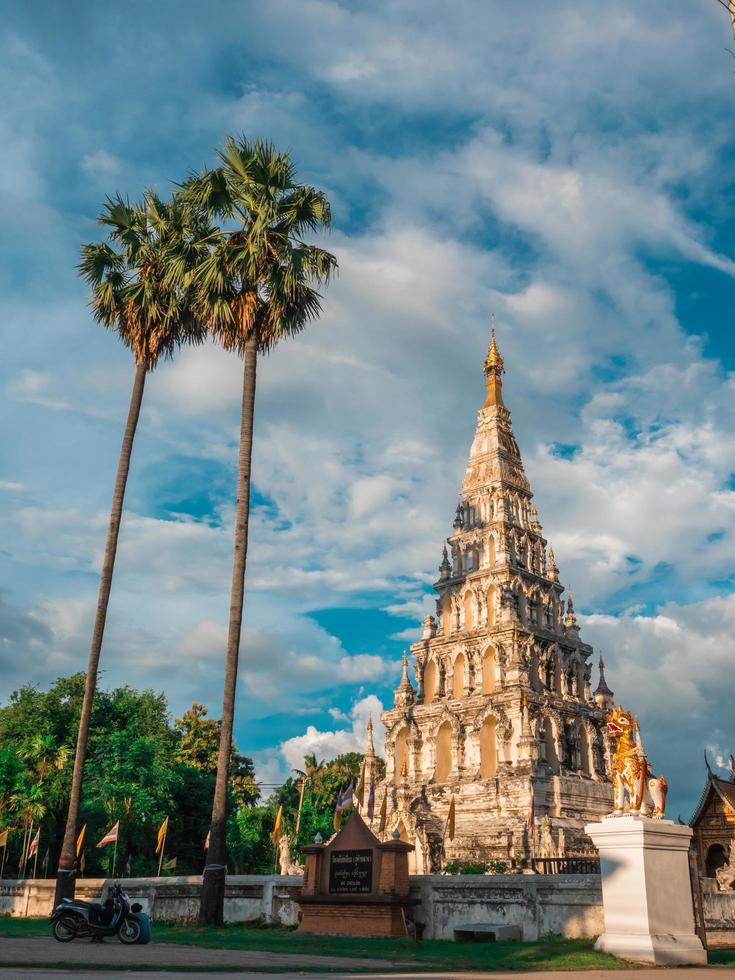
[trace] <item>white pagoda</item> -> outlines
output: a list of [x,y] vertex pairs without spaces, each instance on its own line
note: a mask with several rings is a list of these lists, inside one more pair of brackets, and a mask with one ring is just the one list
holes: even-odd
[[[416,685],[410,680],[407,656],[392,708],[381,716],[386,729],[386,776],[376,792],[374,826],[381,811],[385,814],[385,835],[395,832],[415,844],[412,872],[435,872],[448,860],[508,862],[517,867],[533,856],[561,856],[589,852],[591,844],[581,828],[611,811],[610,753],[604,724],[612,699],[600,660],[600,680],[594,694],[590,685],[592,648],[581,640],[570,594],[565,603],[552,548],[547,546],[502,393],[503,362],[493,333],[485,364],[487,396],[479,415],[451,534],[447,539],[435,586],[437,611],[423,621],[422,638],[411,647]],[[455,838],[446,834],[450,801],[455,797]]]

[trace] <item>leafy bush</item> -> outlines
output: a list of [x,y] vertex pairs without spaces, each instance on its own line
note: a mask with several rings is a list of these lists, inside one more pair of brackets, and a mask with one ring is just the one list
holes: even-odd
[[470,862],[455,860],[447,863],[443,869],[444,873],[465,875],[476,874],[503,874],[507,869],[507,864],[500,861],[492,861],[488,863],[482,862]]

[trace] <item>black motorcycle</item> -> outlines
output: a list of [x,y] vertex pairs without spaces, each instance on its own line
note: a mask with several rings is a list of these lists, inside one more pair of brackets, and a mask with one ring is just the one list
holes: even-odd
[[77,938],[90,938],[101,941],[105,937],[117,935],[121,942],[128,944],[139,943],[143,937],[143,923],[138,916],[143,907],[138,903],[131,904],[129,898],[123,891],[119,884],[113,884],[105,903],[83,901],[76,899],[63,898],[50,915],[53,937],[60,942],[69,942]]

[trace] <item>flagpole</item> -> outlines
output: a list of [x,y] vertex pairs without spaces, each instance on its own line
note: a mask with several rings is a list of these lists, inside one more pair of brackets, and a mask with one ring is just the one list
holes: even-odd
[[118,831],[115,838],[114,845],[113,857],[112,868],[112,874],[111,876],[114,880],[115,874],[116,862],[117,848],[119,833],[119,826]]
[[7,849],[7,843],[5,843],[3,847],[3,852],[2,861],[0,864],[0,879],[2,879],[3,875],[5,862]]
[[28,852],[30,848],[30,843],[32,839],[33,826],[33,822],[31,822],[29,831],[28,835],[27,844],[24,844],[24,851],[23,858],[22,873],[21,878],[25,879],[28,857]]
[[295,842],[297,845],[300,827],[301,815],[304,799],[306,780],[304,777],[301,782],[300,797],[299,806],[297,814],[295,833]]
[[19,860],[18,871],[18,879],[22,879],[22,869],[23,867],[26,843],[27,830],[24,829],[24,835],[21,853]]
[[166,839],[167,835],[168,823],[166,823],[160,854],[158,869],[158,877],[161,877],[161,872],[165,849]]
[[37,876],[37,870],[38,854],[40,847],[40,837],[39,839],[39,845],[36,849],[34,857],[34,863],[33,878],[35,879]]

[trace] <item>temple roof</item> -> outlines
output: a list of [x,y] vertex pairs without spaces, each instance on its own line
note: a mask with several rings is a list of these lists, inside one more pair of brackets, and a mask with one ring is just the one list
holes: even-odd
[[713,774],[708,767],[708,777],[706,785],[696,809],[689,822],[690,826],[694,827],[704,815],[713,796],[718,796],[726,807],[735,815],[735,781],[721,779]]

